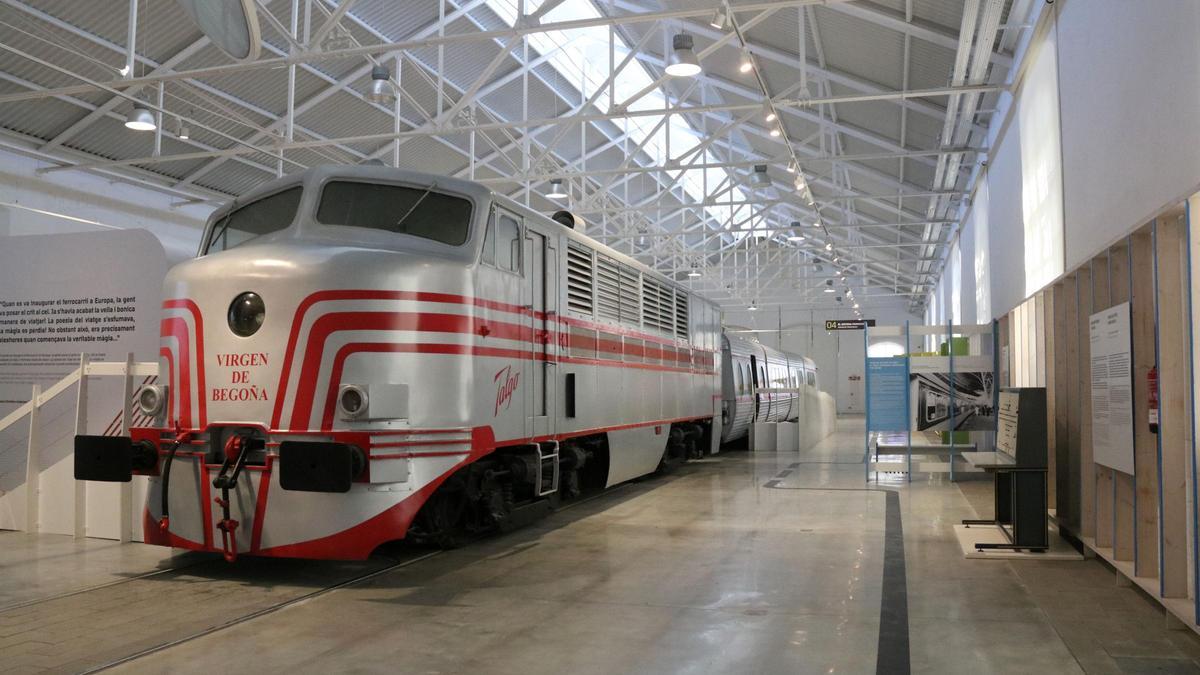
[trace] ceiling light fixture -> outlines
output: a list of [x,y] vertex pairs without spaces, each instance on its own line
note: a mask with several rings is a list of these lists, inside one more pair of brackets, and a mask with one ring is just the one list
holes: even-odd
[[781,130],[777,127],[775,127],[771,129],[770,134],[771,137],[779,137],[781,134]]
[[728,16],[724,10],[720,8],[715,10],[709,24],[715,29],[722,30],[726,30],[728,26]]
[[190,137],[189,129],[182,119],[183,118],[176,118],[177,126],[177,138],[181,140],[188,140]]
[[693,51],[694,45],[693,37],[689,34],[682,33],[674,35],[672,43],[673,53],[671,61],[665,70],[668,75],[675,77],[692,77],[700,73],[701,69],[698,59]]
[[751,184],[760,187],[770,186],[771,182],[767,172],[767,165],[763,164],[753,166],[755,167],[751,176]]
[[738,72],[745,74],[753,70],[754,70],[754,60],[750,59],[750,54],[743,52],[742,55],[742,61],[738,62]]
[[827,243],[825,246],[825,250],[828,251],[832,251],[833,247],[832,243]]
[[756,302],[757,301],[751,301],[751,302],[747,308],[747,311],[757,311],[758,309]]
[[766,122],[772,122],[777,119],[777,115],[775,111],[769,103],[764,103],[764,118]]
[[392,102],[395,98],[396,94],[395,89],[390,81],[390,71],[387,66],[381,64],[377,64],[373,66],[371,73],[371,82],[366,93],[366,97],[369,101],[384,104]]
[[545,196],[552,199],[563,199],[568,197],[568,196],[563,187],[563,178],[550,178],[550,189]]
[[157,127],[154,116],[148,108],[143,104],[139,102],[134,104],[132,109],[128,114],[125,123],[126,128],[137,131],[154,131]]

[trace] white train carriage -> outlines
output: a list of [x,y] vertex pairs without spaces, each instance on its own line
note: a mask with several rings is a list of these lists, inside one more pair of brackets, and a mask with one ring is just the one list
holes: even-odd
[[151,476],[143,523],[146,542],[223,553],[361,560],[382,543],[408,537],[447,543],[467,532],[506,526],[547,509],[554,501],[635,478],[692,454],[716,449],[720,431],[719,308],[624,255],[473,182],[380,167],[328,167],[276,180],[214,212],[197,258],[174,267],[166,279],[161,328],[161,383],[142,390],[138,405],[155,423],[132,430],[130,438],[77,437],[76,477],[97,480],[129,480],[131,473]]
[[[758,342],[726,332],[722,336],[722,426],[721,443],[745,437],[754,422],[776,422],[806,420],[805,408],[818,405],[817,400],[819,389],[816,365],[811,359],[773,349]],[[790,390],[785,392],[770,390]]]

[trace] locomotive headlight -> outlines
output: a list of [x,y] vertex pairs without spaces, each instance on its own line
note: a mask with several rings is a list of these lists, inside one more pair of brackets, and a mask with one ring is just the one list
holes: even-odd
[[355,419],[364,415],[368,408],[368,395],[365,389],[356,385],[342,385],[338,397],[338,407],[343,418],[350,419]]
[[236,297],[229,307],[228,318],[228,324],[233,333],[242,337],[249,337],[258,331],[265,319],[265,304],[258,294],[251,292],[245,292]]
[[138,408],[142,414],[148,417],[155,417],[163,410],[167,395],[166,387],[158,385],[146,385],[138,392],[137,402]]

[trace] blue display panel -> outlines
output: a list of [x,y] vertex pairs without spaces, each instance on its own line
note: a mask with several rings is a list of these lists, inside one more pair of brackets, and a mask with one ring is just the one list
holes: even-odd
[[908,359],[904,357],[867,358],[867,430],[872,431],[905,431],[909,430],[908,389]]

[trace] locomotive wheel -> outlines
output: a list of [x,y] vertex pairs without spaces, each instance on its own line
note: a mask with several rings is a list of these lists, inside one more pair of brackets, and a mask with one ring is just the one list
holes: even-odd
[[686,453],[681,446],[673,443],[669,443],[665,451],[655,472],[658,475],[667,475],[671,473],[686,461]]
[[419,528],[416,539],[444,549],[456,548],[464,544],[464,522],[468,506],[466,483],[460,475],[454,475],[447,479],[433,494],[422,508],[418,516]]

